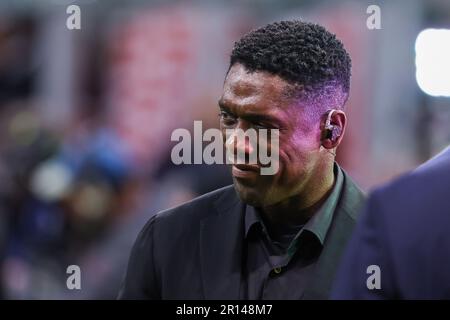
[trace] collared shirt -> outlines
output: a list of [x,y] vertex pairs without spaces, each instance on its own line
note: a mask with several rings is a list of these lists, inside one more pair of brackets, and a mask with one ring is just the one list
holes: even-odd
[[275,229],[272,225],[270,236],[264,221],[256,208],[247,205],[245,215],[245,248],[243,272],[241,287],[241,299],[299,299],[303,294],[305,288],[313,275],[314,268],[321,251],[342,191],[343,183],[343,172],[336,163],[334,167],[335,181],[332,191],[326,200],[309,221],[304,225],[293,225]]

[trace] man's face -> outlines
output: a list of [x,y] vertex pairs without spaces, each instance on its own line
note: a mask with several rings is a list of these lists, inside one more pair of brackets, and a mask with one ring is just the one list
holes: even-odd
[[[221,113],[220,125],[224,138],[226,130],[235,129],[247,130],[251,128],[256,129],[279,129],[279,170],[273,175],[261,175],[259,170],[253,170],[261,166],[232,165],[232,172],[235,189],[244,202],[257,207],[262,207],[278,203],[302,192],[316,171],[321,169],[323,162],[323,157],[320,151],[320,121],[311,121],[306,108],[300,102],[286,97],[285,90],[289,84],[278,76],[259,71],[248,73],[247,69],[241,64],[236,64],[231,67],[225,80],[223,94],[219,101]],[[246,153],[251,149],[255,147],[248,143],[235,144],[235,151],[243,147]]]

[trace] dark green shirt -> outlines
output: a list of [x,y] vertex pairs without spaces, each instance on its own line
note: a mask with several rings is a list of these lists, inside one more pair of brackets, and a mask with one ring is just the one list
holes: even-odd
[[247,204],[245,215],[245,242],[243,274],[241,286],[241,299],[299,299],[303,294],[305,288],[313,275],[314,267],[322,249],[325,239],[342,192],[343,184],[343,172],[336,163],[334,167],[335,181],[332,191],[324,203],[308,222],[304,225],[274,226],[266,225],[257,209]]

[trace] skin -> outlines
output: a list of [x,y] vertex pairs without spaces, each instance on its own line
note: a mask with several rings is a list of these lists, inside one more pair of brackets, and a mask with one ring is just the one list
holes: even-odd
[[[334,156],[331,151],[335,150],[340,143],[345,132],[346,120],[345,112],[339,110],[332,115],[331,124],[341,128],[341,135],[334,140],[324,138],[323,130],[326,114],[318,120],[311,120],[311,112],[307,112],[308,106],[297,100],[286,97],[286,90],[290,84],[278,76],[262,71],[249,72],[242,64],[236,63],[230,68],[224,83],[223,93],[219,101],[220,113],[220,128],[225,136],[225,129],[279,129],[279,171],[274,175],[262,175],[253,167],[249,167],[232,165],[232,171],[234,186],[240,198],[246,203],[258,208],[269,222],[277,224],[305,223],[326,199],[334,184],[334,176],[333,172]],[[251,146],[248,142],[233,145],[235,153],[240,147],[247,153],[257,146]]]

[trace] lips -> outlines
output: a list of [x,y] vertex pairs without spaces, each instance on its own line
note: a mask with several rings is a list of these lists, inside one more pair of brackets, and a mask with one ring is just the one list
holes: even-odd
[[236,164],[232,166],[232,174],[234,177],[241,178],[253,178],[259,175],[260,171],[260,169],[258,166],[252,165],[240,164]]
[[260,168],[259,167],[255,165],[241,164],[234,164],[233,166],[240,170],[245,171],[250,171],[259,172]]

